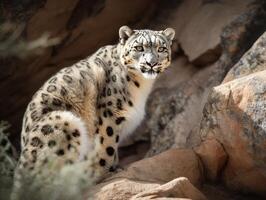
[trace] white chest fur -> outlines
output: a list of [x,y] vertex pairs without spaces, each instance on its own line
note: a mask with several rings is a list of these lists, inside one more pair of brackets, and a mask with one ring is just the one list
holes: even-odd
[[139,88],[137,87],[133,84],[129,86],[129,89],[132,96],[133,107],[127,107],[127,111],[125,115],[126,119],[128,119],[124,122],[120,136],[121,140],[119,141],[123,142],[123,140],[127,137],[139,126],[145,115],[145,107],[148,96],[150,94],[154,80],[150,79],[145,79],[140,82],[140,86]]

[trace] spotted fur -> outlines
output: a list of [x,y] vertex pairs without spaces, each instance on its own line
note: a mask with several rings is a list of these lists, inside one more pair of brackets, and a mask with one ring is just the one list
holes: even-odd
[[173,28],[162,31],[140,30],[132,30],[126,26],[122,26],[119,31],[120,42],[116,45],[103,47],[91,56],[77,63],[70,67],[64,68],[52,77],[36,92],[28,106],[24,116],[21,138],[22,151],[17,170],[17,174],[26,169],[30,172],[40,168],[46,169],[46,159],[52,155],[60,158],[62,166],[69,163],[86,162],[89,156],[93,151],[95,155],[94,159],[90,163],[91,170],[96,172],[91,175],[96,177],[96,173],[100,177],[108,171],[113,171],[118,162],[118,144],[122,140],[136,128],[144,117],[144,109],[146,100],[151,90],[155,77],[169,66],[171,58],[171,45],[174,34]]

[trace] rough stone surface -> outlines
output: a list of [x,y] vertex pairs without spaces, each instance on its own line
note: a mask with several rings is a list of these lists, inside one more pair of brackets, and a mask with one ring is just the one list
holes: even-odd
[[142,200],[149,199],[163,199],[161,198],[169,199],[166,197],[173,197],[173,199],[179,199],[183,198],[197,200],[207,200],[207,198],[196,188],[190,183],[188,179],[184,177],[180,177],[180,178],[175,179],[165,184],[140,193],[136,195],[131,198],[133,200],[144,199]]
[[225,151],[228,156],[228,160],[222,172],[222,178],[229,188],[241,190],[247,192],[253,192],[266,195],[265,185],[266,183],[266,125],[266,70],[264,70],[229,82],[216,87],[212,91],[209,97],[203,113],[204,116],[201,123],[201,136],[203,140],[212,139],[214,138],[222,144]]
[[209,200],[262,200],[266,199],[257,195],[252,194],[242,194],[239,192],[231,191],[220,183],[205,183],[201,188],[200,190],[206,195]]
[[[196,155],[192,150],[172,149],[156,156],[139,161],[132,164],[122,172],[118,173],[92,188],[88,192],[88,196],[95,194],[94,199],[128,199],[136,194],[156,188],[160,189],[160,184],[165,190],[165,192],[172,190],[176,196],[173,197],[187,197],[185,196],[180,196],[180,191],[185,190],[183,194],[188,195],[190,189],[196,192],[197,191],[191,184],[195,186],[199,186],[202,180],[202,168],[201,163]],[[171,183],[172,180],[179,177],[186,177],[184,186],[179,187],[178,185],[183,183],[183,179],[175,181]],[[163,185],[168,182],[171,182],[165,185]],[[193,196],[193,193],[189,194]]]
[[242,77],[255,72],[260,71],[266,70],[266,33],[264,33],[254,44],[250,50],[245,53],[245,54],[237,63],[227,74],[223,81],[223,83]]
[[153,91],[154,90],[158,88],[172,88],[182,83],[183,82],[188,80],[198,72],[199,72],[200,69],[191,63],[189,62],[187,57],[183,55],[180,55],[174,59],[173,60],[171,66],[164,71],[156,81],[153,87]]
[[213,139],[203,141],[200,145],[200,146],[195,148],[195,151],[199,156],[204,166],[206,178],[212,181],[216,181],[219,177],[228,159],[228,156],[225,151],[223,147],[217,140]]

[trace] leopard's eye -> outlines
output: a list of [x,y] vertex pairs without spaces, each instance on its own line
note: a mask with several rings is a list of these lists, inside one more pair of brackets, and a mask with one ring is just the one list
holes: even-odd
[[167,49],[164,47],[159,47],[158,50],[158,52],[163,52]]
[[134,47],[137,51],[141,52],[144,51],[144,48],[141,46],[136,46]]

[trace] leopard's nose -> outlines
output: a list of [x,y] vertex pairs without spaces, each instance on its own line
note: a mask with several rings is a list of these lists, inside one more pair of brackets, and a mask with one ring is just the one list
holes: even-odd
[[159,63],[155,62],[146,62],[146,64],[152,68],[153,67],[157,65]]

